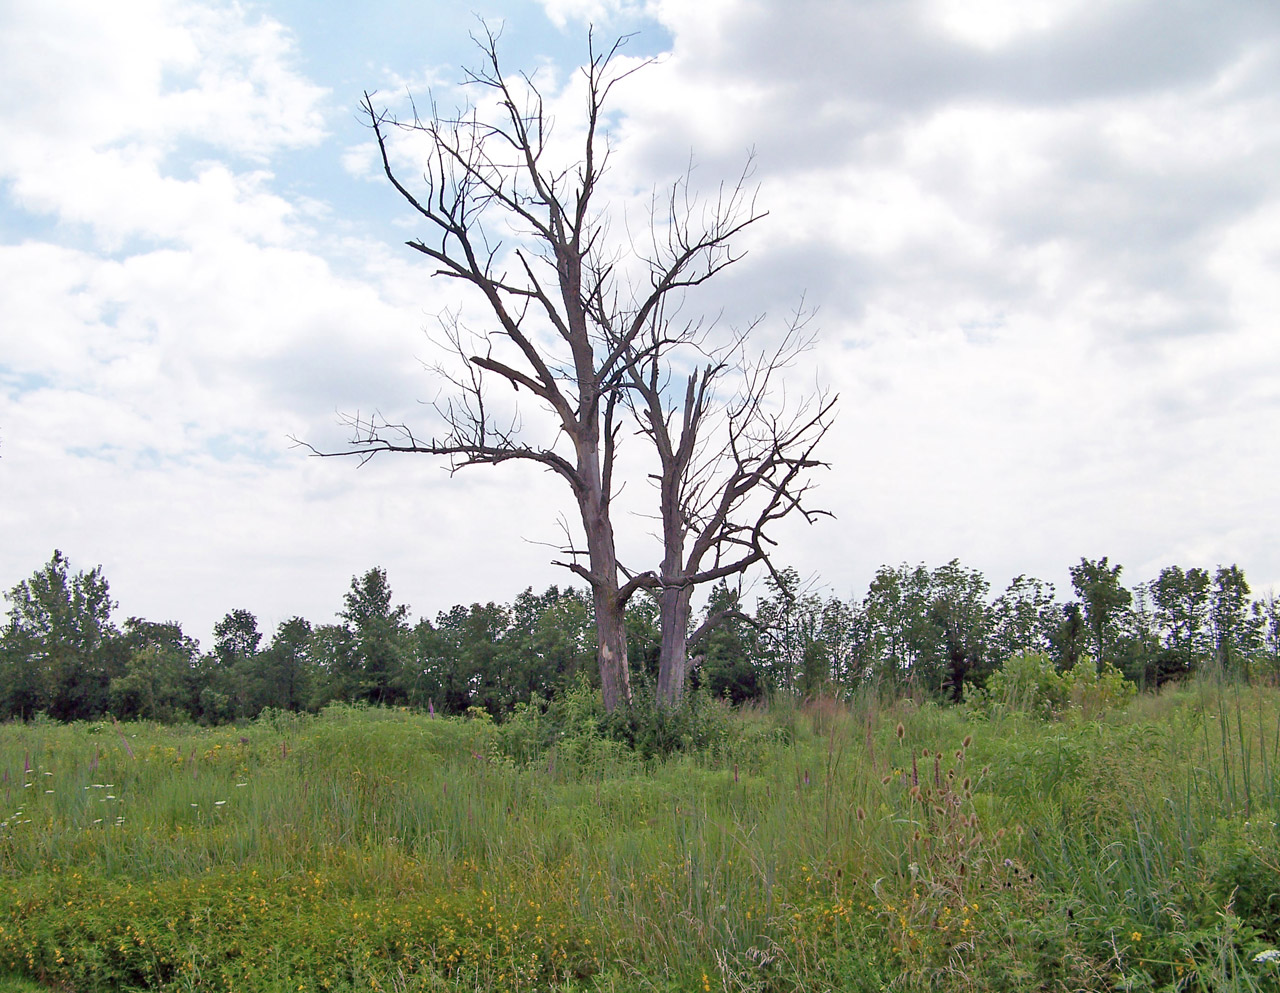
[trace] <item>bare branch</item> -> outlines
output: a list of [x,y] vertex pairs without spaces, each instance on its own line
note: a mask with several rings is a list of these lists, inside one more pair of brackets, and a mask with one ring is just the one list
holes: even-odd
[[[766,215],[756,207],[750,155],[738,177],[704,197],[695,186],[693,166],[649,200],[648,235],[620,245],[610,240],[607,214],[596,203],[609,159],[605,107],[618,84],[652,60],[626,66],[620,59],[626,37],[600,49],[589,33],[579,151],[557,162],[564,143],[552,141],[554,123],[535,75],[505,73],[498,55],[499,34],[482,21],[475,35],[481,64],[464,72],[464,84],[479,95],[474,104],[446,116],[432,99],[422,114],[411,96],[403,121],[365,92],[361,105],[387,179],[424,230],[406,244],[484,305],[484,326],[465,328],[453,314],[442,318],[441,362],[433,367],[451,392],[432,404],[438,431],[425,438],[397,419],[357,414],[344,418],[353,435],[340,451],[307,450],[322,457],[353,456],[362,463],[379,453],[425,454],[446,459],[449,471],[516,460],[542,465],[568,482],[586,544],[579,548],[566,523],[555,561],[591,585],[606,708],[629,700],[624,607],[637,590],[653,591],[662,603],[663,666],[685,672],[690,595],[695,587],[770,560],[772,526],[792,514],[811,521],[824,513],[809,507],[812,471],[824,465],[813,453],[832,422],[834,399],[820,393],[793,402],[782,387],[783,372],[808,343],[798,317],[773,351],[749,360],[745,343],[757,325],[725,332],[713,319],[680,317],[691,292],[743,258],[733,239]],[[628,423],[653,447],[662,560],[658,569],[630,569],[618,559],[611,514],[623,477],[618,468],[620,440]],[[412,182],[404,180],[402,139],[419,140],[426,146]],[[521,402],[534,404],[543,438],[521,418]]]

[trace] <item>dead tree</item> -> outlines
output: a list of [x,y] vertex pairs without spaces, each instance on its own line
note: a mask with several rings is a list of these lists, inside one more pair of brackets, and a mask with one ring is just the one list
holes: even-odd
[[[805,334],[803,317],[798,313],[773,349],[752,359],[746,356],[752,329],[732,336],[728,344],[708,349],[708,341],[718,337],[691,323],[676,329],[658,314],[632,346],[626,365],[629,406],[657,454],[659,469],[653,476],[658,491],[663,557],[659,572],[643,579],[659,595],[661,637],[657,691],[659,705],[671,707],[681,700],[691,664],[687,649],[723,618],[714,614],[690,634],[691,600],[697,586],[742,573],[759,562],[771,569],[769,529],[792,514],[809,521],[829,513],[807,506],[812,470],[824,465],[813,453],[833,422],[835,397],[821,390],[789,400],[778,380],[812,341]],[[672,367],[691,352],[704,360],[673,385]]]
[[[435,274],[462,281],[483,301],[490,322],[483,330],[447,325],[448,344],[462,363],[450,377],[457,394],[436,406],[443,425],[433,437],[418,437],[409,426],[374,418],[349,418],[355,434],[347,450],[317,454],[371,456],[380,452],[421,453],[449,458],[451,469],[521,460],[543,465],[566,481],[576,503],[587,548],[579,550],[569,541],[559,562],[587,582],[593,593],[603,704],[610,710],[631,699],[624,613],[630,595],[653,580],[653,573],[627,572],[618,561],[612,515],[619,434],[640,345],[668,300],[707,280],[738,259],[728,246],[733,237],[760,217],[741,183],[706,211],[689,201],[687,177],[672,188],[671,208],[684,207],[652,242],[661,250],[628,258],[607,246],[606,216],[595,200],[609,156],[601,115],[613,87],[633,70],[619,66],[620,41],[601,54],[589,41],[584,128],[575,162],[555,164],[550,118],[533,77],[507,77],[499,63],[496,36],[487,30],[477,39],[483,66],[466,74],[466,82],[481,92],[471,109],[450,118],[433,113],[401,121],[364,94],[363,110],[378,142],[385,175],[427,228],[425,235],[407,244],[437,264]],[[514,419],[495,419],[486,378],[534,398],[553,426],[549,437],[537,440]],[[397,130],[425,138],[429,154],[420,185],[402,179],[389,144]],[[631,283],[623,271],[644,270],[641,281]]]

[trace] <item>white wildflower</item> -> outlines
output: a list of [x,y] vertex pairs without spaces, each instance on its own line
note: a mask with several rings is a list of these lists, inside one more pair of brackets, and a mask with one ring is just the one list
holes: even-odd
[[1280,949],[1267,949],[1254,956],[1253,961],[1256,963],[1261,963],[1280,962]]

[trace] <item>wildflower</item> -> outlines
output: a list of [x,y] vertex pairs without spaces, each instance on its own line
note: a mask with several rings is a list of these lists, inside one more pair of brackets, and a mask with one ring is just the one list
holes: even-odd
[[900,740],[904,739],[905,732],[905,728],[903,722],[899,722],[896,727],[895,731],[896,737]]
[[1267,949],[1254,956],[1253,961],[1256,963],[1263,963],[1280,962],[1280,949]]
[[1136,930],[1131,933],[1130,937],[1131,941],[1136,943],[1141,941],[1143,936],[1141,932]]

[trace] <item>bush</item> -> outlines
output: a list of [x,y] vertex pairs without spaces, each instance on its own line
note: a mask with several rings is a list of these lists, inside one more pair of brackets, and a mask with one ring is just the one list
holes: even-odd
[[612,765],[626,767],[626,757],[620,744],[606,733],[606,717],[599,693],[583,674],[574,685],[548,703],[535,695],[528,704],[518,705],[511,717],[496,729],[496,746],[499,753],[516,764],[528,764],[550,755],[552,764],[562,758],[561,766],[568,765],[563,771],[571,774]]
[[701,691],[689,692],[677,706],[668,708],[657,705],[652,692],[642,691],[634,695],[631,706],[617,709],[607,717],[603,725],[605,733],[612,739],[630,747],[643,759],[668,756],[677,752],[714,750],[724,747],[729,737],[728,704],[711,700]]
[[616,755],[618,745],[645,761],[684,751],[724,750],[730,737],[729,704],[711,699],[701,690],[690,691],[676,708],[659,707],[649,686],[636,685],[631,704],[608,714],[604,711],[598,691],[584,678],[549,703],[536,696],[527,704],[518,704],[512,716],[498,728],[498,747],[501,753],[517,763],[528,763],[541,758],[552,747],[581,766]]
[[1025,651],[1010,657],[999,670],[989,677],[985,688],[971,694],[970,704],[976,710],[992,717],[1011,712],[1031,714],[1046,719],[1076,711],[1086,717],[1127,704],[1136,694],[1136,686],[1126,680],[1120,672],[1106,662],[1095,666],[1086,655],[1072,670],[1060,673],[1046,653]]

